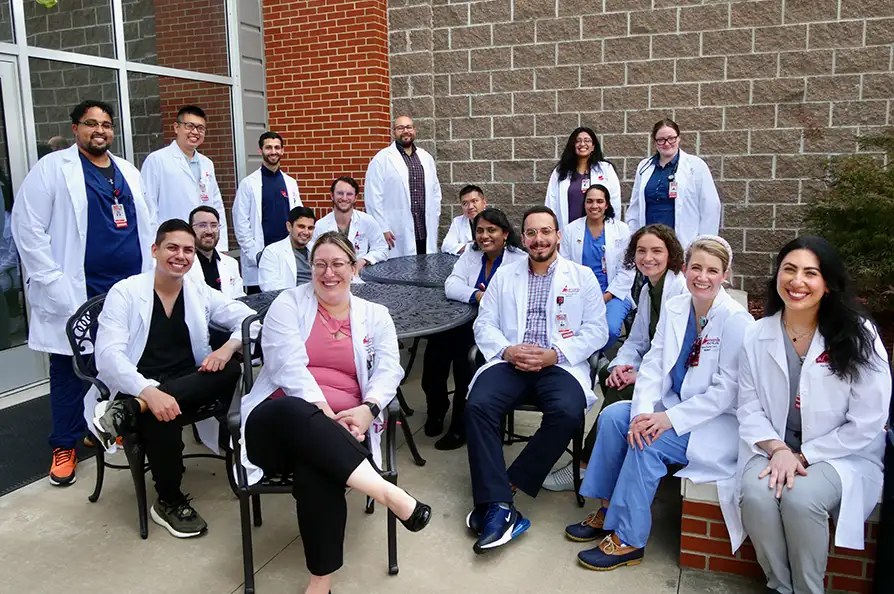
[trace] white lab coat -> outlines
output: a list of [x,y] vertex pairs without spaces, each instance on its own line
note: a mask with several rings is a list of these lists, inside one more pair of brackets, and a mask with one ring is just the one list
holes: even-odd
[[175,218],[188,221],[190,212],[195,208],[201,205],[211,206],[218,211],[220,222],[220,237],[216,248],[221,252],[228,252],[227,223],[226,214],[220,190],[216,178],[212,161],[197,151],[200,167],[200,180],[197,184],[187,158],[176,143],[172,141],[170,145],[149,154],[144,161],[141,171],[142,181],[147,203],[154,212],[159,223]]
[[464,215],[460,215],[454,218],[442,243],[441,252],[459,255],[464,247],[466,247],[474,240],[471,227],[471,221]]
[[[245,296],[242,278],[239,273],[239,263],[233,258],[227,255],[218,252],[220,259],[218,262],[218,270],[221,282],[221,291],[226,298],[230,299],[235,299]],[[201,264],[198,260],[199,256],[197,255],[193,265],[188,271],[187,275],[193,278],[196,282],[205,284],[205,280]]]
[[[594,164],[590,171],[590,185],[604,185],[609,191],[609,200],[614,210],[616,219],[620,221],[622,204],[620,182],[614,167],[605,160]],[[559,220],[559,230],[563,231],[569,223],[568,219],[569,215],[567,198],[567,194],[571,181],[569,176],[559,182],[558,171],[554,169],[548,183],[545,205],[553,210]]]
[[[366,211],[378,221],[383,233],[390,232],[395,236],[395,245],[390,252],[389,257],[416,255],[416,248],[414,227],[410,204],[409,173],[403,158],[399,153],[400,150],[393,141],[389,146],[379,151],[369,164],[365,179],[365,201]],[[426,150],[417,147],[416,151],[424,171],[425,191],[426,253],[437,253],[438,249],[437,243],[442,194],[434,160]]]
[[[117,282],[109,292],[98,320],[98,328],[95,345],[95,360],[99,379],[109,388],[113,400],[119,393],[136,396],[149,386],[159,386],[159,381],[145,377],[136,369],[145,349],[150,329],[154,300],[155,271],[151,270]],[[212,351],[209,342],[209,325],[213,323],[231,331],[231,339],[242,339],[242,322],[255,312],[243,303],[226,298],[219,292],[210,288],[202,281],[197,282],[188,275],[183,278],[183,293],[186,324],[189,330],[191,346],[196,369]],[[212,418],[197,424],[203,443],[216,453],[218,447],[218,421]],[[84,417],[90,430],[95,432],[93,417],[100,393],[92,386],[84,398]],[[251,334],[257,335],[256,325]]]
[[[609,364],[609,369],[621,365],[632,365],[637,372],[641,365],[643,358],[650,348],[651,344],[649,333],[651,310],[651,300],[647,285],[645,283],[641,289],[636,316],[630,333],[619,350],[616,356]],[[684,274],[668,271],[665,278],[661,299],[661,305],[662,311],[667,300],[675,296],[688,293]]]
[[[630,295],[636,271],[624,267],[624,259],[630,239],[631,233],[626,223],[620,221],[616,218],[605,220],[603,235],[605,239],[605,248],[604,263],[609,287],[602,287],[603,292],[609,292],[618,299],[633,301]],[[587,231],[586,226],[586,217],[582,217],[567,225],[562,234],[560,249],[563,256],[577,263],[582,265],[583,247]]]
[[[369,214],[355,209],[352,213],[351,218],[349,239],[355,250],[358,259],[365,259],[368,264],[375,264],[388,259],[388,246],[378,222]],[[333,211],[315,223],[313,238],[314,242],[321,234],[331,231],[339,231]]]
[[[51,153],[38,161],[25,178],[16,196],[12,212],[12,232],[26,276],[26,290],[31,308],[29,335],[29,348],[36,351],[68,355],[72,354],[65,332],[65,322],[87,298],[84,267],[88,222],[88,209],[85,179],[76,144],[67,149]],[[151,251],[157,226],[153,212],[144,198],[139,172],[132,164],[109,153],[128,185],[134,197],[143,271],[150,270],[155,267]]]
[[[558,366],[571,374],[579,383],[585,394],[588,410],[596,401],[590,378],[589,357],[604,346],[609,338],[602,292],[592,270],[572,262],[559,255],[547,304],[546,318],[548,335],[551,345],[560,349],[567,361]],[[477,371],[470,384],[469,392],[482,372],[496,364],[507,364],[498,354],[505,348],[522,343],[527,324],[529,261],[525,259],[501,266],[493,277],[480,303],[479,314],[473,325],[476,344],[487,362]],[[563,336],[560,332],[557,316],[560,312],[567,316],[567,327],[573,333]],[[561,307],[557,303],[558,296],[565,301]]]
[[[259,265],[258,283],[261,291],[272,291],[295,287],[297,283],[297,267],[290,237],[288,237],[269,245],[263,250]],[[313,240],[307,244],[308,256],[313,248]]]
[[716,482],[721,509],[732,539],[741,528],[741,522],[737,521],[738,503],[735,499],[735,480],[738,426],[735,409],[737,392],[738,358],[746,331],[754,320],[747,311],[721,288],[707,316],[707,324],[702,331],[699,365],[688,369],[679,395],[673,392],[671,373],[680,353],[690,314],[692,298],[688,293],[671,298],[666,302],[649,350],[644,357],[636,379],[630,415],[631,421],[639,414],[666,411],[678,435],[691,433],[686,454],[689,464],[675,476],[691,479],[694,483]]
[[[254,484],[262,478],[264,472],[248,460],[245,425],[253,409],[275,391],[281,387],[287,397],[297,397],[313,403],[326,401],[322,391],[307,367],[309,360],[305,345],[317,315],[318,304],[312,284],[306,284],[282,293],[276,298],[265,316],[262,343],[265,359],[263,367],[250,393],[243,398],[241,408],[242,430],[241,462],[247,471],[249,484]],[[363,401],[375,401],[383,412],[371,425],[369,447],[377,466],[382,469],[381,434],[384,428],[384,412],[396,393],[404,374],[400,361],[396,330],[388,308],[351,295],[350,312],[351,337],[354,353],[354,363]]]
[[[482,262],[483,252],[479,250],[473,250],[471,244],[459,257],[445,283],[445,294],[448,299],[468,303],[474,293],[480,289],[475,286],[482,269]],[[528,253],[511,247],[504,249],[502,261],[497,271],[514,262],[528,259]]]
[[[238,186],[232,210],[235,237],[240,247],[240,258],[244,283],[249,286],[258,285],[258,263],[257,256],[265,247],[262,223],[262,173],[259,168],[242,180]],[[289,210],[302,205],[297,183],[294,179],[283,172],[283,178],[288,195],[289,205]]]
[[[674,202],[676,236],[685,249],[699,234],[718,234],[720,226],[721,212],[721,202],[710,170],[705,162],[700,158],[680,150],[679,159],[674,181],[678,184],[678,195]],[[626,220],[632,233],[645,225],[645,188],[655,168],[651,155],[638,164],[630,201],[626,214]]]
[[[885,442],[885,426],[891,394],[891,378],[886,350],[874,327],[867,320],[865,324],[874,337],[875,367],[863,367],[856,381],[842,379],[832,373],[827,361],[823,361],[826,350],[825,341],[819,332],[815,333],[804,360],[799,383],[802,423],[802,452],[809,463],[827,462],[837,471],[842,485],[842,498],[836,522],[835,546],[860,550],[864,548],[864,522],[876,506],[882,491]],[[784,440],[789,408],[789,380],[784,341],[789,339],[783,334],[779,313],[759,321],[747,333],[739,363],[739,391],[737,416],[740,424],[738,470],[739,490],[745,463],[756,455],[768,455],[756,443],[772,439]],[[732,542],[735,550],[745,537],[743,532]]]

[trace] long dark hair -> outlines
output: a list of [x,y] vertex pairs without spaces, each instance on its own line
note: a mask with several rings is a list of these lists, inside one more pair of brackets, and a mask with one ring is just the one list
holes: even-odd
[[[473,234],[480,220],[484,220],[497,226],[504,232],[509,233],[505,242],[504,249],[513,248],[520,250],[524,250],[519,233],[515,230],[504,213],[497,208],[487,207],[476,215],[473,221]],[[477,251],[481,250],[476,241],[473,241],[471,249]]]
[[605,160],[600,143],[595,133],[591,128],[585,127],[578,127],[571,133],[558,163],[555,169],[558,173],[558,177],[560,181],[568,177],[577,167],[576,140],[578,135],[583,132],[587,133],[591,138],[594,144],[594,149],[590,156],[587,164],[589,170],[596,163]]
[[807,249],[818,258],[820,271],[829,291],[821,298],[818,315],[818,330],[825,341],[831,370],[841,379],[856,380],[860,373],[860,367],[875,364],[874,336],[864,323],[872,318],[859,302],[851,279],[835,248],[827,240],[817,236],[801,236],[787,243],[777,254],[773,276],[768,280],[765,312],[768,317],[784,309],[784,303],[777,290],[777,278],[782,262],[789,253],[795,250]]
[[594,184],[589,187],[584,194],[584,204],[586,204],[587,195],[592,191],[597,190],[603,193],[606,203],[606,209],[604,213],[604,220],[614,219],[615,215],[615,212],[610,200],[610,196],[608,188],[601,184]]

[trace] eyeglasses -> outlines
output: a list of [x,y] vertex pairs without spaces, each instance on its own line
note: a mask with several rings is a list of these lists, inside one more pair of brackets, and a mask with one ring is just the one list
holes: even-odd
[[540,234],[547,238],[552,236],[556,230],[551,227],[546,227],[539,229],[535,229],[531,228],[524,231],[524,236],[529,239],[534,239]]
[[679,136],[672,136],[674,137],[660,138],[655,138],[654,140],[656,144],[661,145],[669,145],[675,143]]
[[114,129],[114,123],[107,121],[99,122],[95,120],[88,120],[84,121],[80,121],[77,123],[91,129],[95,129],[100,128],[105,131],[110,131]]
[[201,134],[205,134],[207,130],[206,126],[199,124],[198,125],[190,122],[184,122],[180,120],[177,120],[177,123],[185,127],[187,131],[191,132],[195,131]]
[[203,222],[201,223],[197,223],[192,225],[193,227],[203,231],[209,230],[214,231],[219,231],[219,223],[214,222],[214,223]]
[[312,263],[312,267],[315,273],[322,274],[326,272],[327,268],[331,268],[336,273],[340,273],[344,271],[347,266],[354,263],[346,260],[334,260],[330,262],[319,260]]
[[394,130],[395,129],[398,132],[409,131],[415,129],[414,125],[404,125],[400,126],[395,126]]

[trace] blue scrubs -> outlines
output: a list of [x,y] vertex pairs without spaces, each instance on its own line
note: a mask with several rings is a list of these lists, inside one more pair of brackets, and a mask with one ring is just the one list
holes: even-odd
[[[651,506],[660,481],[667,473],[667,464],[688,464],[686,451],[691,433],[679,436],[673,428],[666,431],[642,450],[628,444],[627,438],[630,422],[631,401],[622,401],[609,406],[599,414],[597,438],[588,466],[600,471],[586,473],[580,491],[584,497],[609,499],[610,503],[604,525],[605,529],[614,531],[622,543],[637,548],[645,547],[651,528]],[[678,394],[688,369],[692,348],[697,338],[696,317],[692,309],[685,334],[683,344],[676,363],[671,371],[673,390]]]
[[[480,286],[482,285],[486,288],[501,264],[505,250],[505,248],[495,260],[491,272],[490,278],[485,278],[486,272],[486,267],[487,259],[486,255],[482,252],[481,260],[482,264],[478,278],[475,283],[476,290],[480,290]],[[469,300],[469,304],[475,304],[477,301],[475,297],[475,293],[473,293]]]
[[[102,171],[79,153],[85,180],[88,210],[86,243],[84,267],[87,293],[88,298],[105,293],[118,281],[141,272],[142,260],[134,199],[131,190],[120,171],[113,163],[106,171]],[[126,227],[118,228],[115,223],[112,208],[116,201],[123,206],[126,218]]]
[[[592,236],[589,227],[586,227],[582,256],[582,263],[593,270],[603,292],[607,291],[609,284],[607,272],[604,268],[605,256],[605,237],[604,230],[597,239]],[[606,305],[606,317],[609,333],[608,340],[602,350],[610,348],[619,338],[622,325],[632,306],[628,300],[614,297]]]
[[288,193],[281,170],[273,172],[266,167],[261,167],[262,193],[261,220],[265,246],[288,237],[286,226],[290,209]]
[[663,167],[659,166],[657,154],[653,159],[654,169],[644,189],[645,205],[645,224],[665,224],[674,230],[675,222],[674,199],[669,198],[670,179],[671,175],[675,175],[679,159],[679,152],[673,159]]

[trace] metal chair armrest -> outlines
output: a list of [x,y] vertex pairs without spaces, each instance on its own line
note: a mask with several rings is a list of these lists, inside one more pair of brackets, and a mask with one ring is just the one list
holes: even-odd
[[888,446],[894,448],[894,428],[888,428],[886,434],[887,432],[887,442]]
[[235,442],[241,437],[241,398],[234,396],[231,401],[226,417],[226,425]]
[[596,351],[589,357],[588,361],[591,371],[597,371],[600,358],[601,358],[601,351]]

